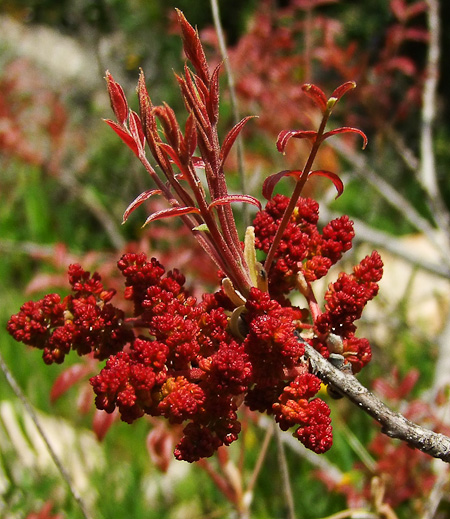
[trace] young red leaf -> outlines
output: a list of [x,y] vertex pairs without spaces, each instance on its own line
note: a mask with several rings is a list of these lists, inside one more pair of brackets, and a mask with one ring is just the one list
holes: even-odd
[[333,92],[331,96],[331,98],[338,100],[346,93],[350,90],[356,88],[356,83],[353,81],[349,81],[345,83],[336,88]]
[[237,202],[242,202],[251,204],[257,206],[260,211],[262,209],[260,201],[253,197],[249,195],[227,195],[227,196],[215,199],[214,201],[209,204],[208,209],[209,211],[213,208],[217,206],[226,205],[230,203]]
[[288,142],[291,138],[298,138],[300,139],[304,138],[309,139],[314,143],[317,136],[317,131],[287,130],[284,130],[279,133],[276,144],[278,151],[284,153],[286,146]]
[[222,63],[219,63],[214,70],[211,76],[207,106],[207,108],[210,120],[213,125],[217,123],[219,116],[219,80],[218,76]]
[[159,143],[159,148],[160,148],[168,154],[170,158],[176,165],[179,169],[182,175],[185,180],[187,179],[187,172],[186,167],[183,163],[181,159],[178,155],[176,151],[169,145],[163,142]]
[[116,117],[119,124],[123,126],[128,117],[128,104],[123,90],[121,86],[117,83],[115,81],[109,71],[106,71],[105,78],[107,82],[107,87],[110,99],[111,105]]
[[362,150],[363,148],[364,150],[368,143],[368,141],[367,137],[364,132],[356,128],[348,127],[341,127],[334,130],[329,131],[324,134],[323,139],[324,140],[334,135],[336,135],[346,133],[355,133],[359,135],[363,138],[363,145]]
[[122,224],[125,223],[131,213],[144,202],[152,196],[156,194],[162,194],[162,191],[158,189],[149,190],[145,191],[139,195],[132,201],[124,212]]
[[404,0],[391,0],[389,4],[389,6],[395,17],[400,21],[405,21],[406,19],[406,5]]
[[410,58],[403,56],[396,56],[391,59],[386,63],[386,67],[390,70],[399,70],[404,74],[408,76],[414,76],[416,73],[416,66],[414,62]]
[[153,221],[174,216],[180,216],[188,214],[195,213],[200,214],[200,210],[195,207],[172,207],[172,208],[161,210],[156,212],[149,216],[145,222],[142,227],[146,226],[149,223]]
[[298,178],[302,175],[302,171],[288,170],[284,170],[277,173],[271,175],[265,179],[263,184],[262,191],[263,196],[268,200],[272,199],[272,194],[274,189],[276,185],[283,177],[288,176],[292,176]]
[[111,120],[103,119],[116,133],[129,148],[133,151],[135,155],[139,158],[138,148],[135,141],[131,135],[115,122]]
[[102,441],[111,426],[118,418],[119,414],[117,409],[112,413],[108,413],[102,410],[96,409],[94,415],[92,425],[93,430],[96,436],[98,441]]
[[200,157],[193,156],[192,159],[192,163],[195,168],[204,169],[205,169],[205,164],[204,160]]
[[301,89],[308,95],[321,110],[324,113],[327,108],[327,99],[325,94],[320,88],[313,84],[304,84]]
[[426,12],[428,8],[427,2],[425,1],[418,1],[413,4],[409,5],[407,9],[407,19],[410,19],[414,17],[423,12]]
[[185,124],[185,132],[184,137],[180,145],[180,157],[183,161],[184,164],[187,164],[193,155],[197,146],[197,138],[195,118],[191,112]]
[[154,108],[154,113],[157,118],[161,121],[167,141],[174,149],[178,150],[180,145],[180,137],[181,133],[177,119],[173,110],[167,103],[164,103],[164,106],[158,106]]
[[310,172],[308,176],[322,176],[327,178],[332,181],[334,185],[336,188],[338,195],[337,193],[336,199],[342,194],[344,190],[344,186],[342,181],[337,174],[334,173],[329,171],[323,170],[316,170],[311,172]]
[[178,20],[182,30],[182,35],[184,51],[187,57],[191,62],[200,78],[207,84],[209,83],[209,72],[206,59],[198,33],[189,23],[186,19],[184,15],[180,10],[176,9]]
[[58,399],[62,395],[74,385],[82,379],[91,373],[92,367],[88,365],[84,364],[75,364],[64,370],[59,376],[58,376],[51,389],[50,395],[50,399],[52,403]]
[[131,110],[129,120],[129,124],[130,132],[137,146],[138,153],[140,154],[143,152],[145,145],[145,138],[142,126],[141,121],[137,113]]
[[223,165],[237,137],[244,126],[248,121],[257,116],[247,116],[239,122],[230,130],[226,136],[222,145],[220,154],[221,160],[222,165]]

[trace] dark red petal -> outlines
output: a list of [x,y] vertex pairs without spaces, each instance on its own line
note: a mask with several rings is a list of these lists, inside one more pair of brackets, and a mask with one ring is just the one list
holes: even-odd
[[335,186],[338,193],[336,197],[336,199],[342,194],[344,190],[344,186],[342,181],[337,174],[334,173],[329,171],[321,170],[316,170],[309,173],[309,176],[322,176],[327,178],[332,181]]
[[131,135],[124,130],[115,122],[111,120],[103,119],[116,133],[129,148],[134,152],[137,157],[139,157],[138,147],[137,147],[136,143]]
[[125,223],[131,213],[144,202],[152,196],[156,194],[162,194],[161,190],[157,189],[147,190],[142,193],[131,202],[124,213],[122,223]]
[[317,131],[288,130],[284,130],[279,133],[277,140],[277,143],[276,143],[278,151],[284,153],[287,143],[292,138],[304,139],[302,138],[310,139],[313,143],[317,136]]
[[247,116],[235,125],[228,133],[225,138],[220,152],[222,165],[223,165],[228,155],[230,150],[234,143],[237,137],[244,126],[250,119],[257,117],[258,116]]
[[276,185],[283,177],[287,176],[291,176],[299,178],[302,173],[302,171],[284,170],[277,173],[271,175],[264,180],[262,191],[263,196],[268,200],[272,199],[272,194],[274,189]]
[[200,214],[200,210],[195,207],[174,207],[167,209],[158,211],[149,216],[142,227],[153,221],[174,216],[181,216],[186,214],[195,213]]
[[348,127],[341,127],[334,130],[327,132],[323,135],[323,140],[324,140],[331,136],[346,133],[355,133],[359,135],[363,138],[363,148],[364,150],[367,145],[368,141],[367,137],[364,132],[356,128]]
[[303,84],[302,89],[305,93],[305,94],[309,96],[321,110],[323,113],[327,108],[327,98],[324,92],[320,88],[313,84]]
[[251,204],[257,206],[260,210],[262,209],[260,201],[253,197],[249,195],[227,195],[227,196],[216,199],[208,205],[208,210],[210,210],[214,207],[231,203],[236,202],[242,202]]

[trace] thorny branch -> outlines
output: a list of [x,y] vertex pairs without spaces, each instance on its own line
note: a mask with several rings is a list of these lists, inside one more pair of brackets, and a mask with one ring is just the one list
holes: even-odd
[[394,412],[365,387],[352,375],[344,373],[330,363],[318,352],[305,341],[299,338],[305,348],[305,355],[308,359],[315,374],[324,382],[332,385],[334,389],[346,397],[377,421],[382,427],[382,433],[392,438],[399,439],[431,456],[450,463],[450,439],[442,434],[433,432],[410,421],[400,414]]

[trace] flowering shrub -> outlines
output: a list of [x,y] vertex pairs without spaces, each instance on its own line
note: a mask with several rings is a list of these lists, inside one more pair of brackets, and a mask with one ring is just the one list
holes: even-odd
[[[320,175],[332,180],[340,196],[344,185],[334,172],[311,169],[318,150],[325,139],[341,133],[357,133],[367,140],[361,130],[345,127],[325,132],[332,108],[356,84],[345,82],[328,97],[314,84],[302,87],[323,115],[318,131],[287,130],[280,133],[276,147],[283,153],[290,139],[305,139],[311,143],[311,151],[303,170],[286,170],[267,177],[261,192],[269,201],[263,210],[258,199],[246,194],[229,194],[223,167],[233,144],[250,116],[237,123],[220,144],[217,129],[219,110],[218,65],[211,74],[198,35],[179,11],[185,53],[195,70],[185,67],[184,76],[176,76],[188,113],[183,133],[170,106],[153,106],[141,72],[138,85],[140,115],[129,109],[123,90],[110,73],[105,76],[116,121],[106,121],[140,160],[157,186],[139,195],[125,211],[124,220],[139,206],[154,195],[163,195],[170,207],[152,213],[144,223],[179,215],[218,267],[221,285],[215,293],[196,298],[186,289],[184,275],[176,269],[167,271],[156,258],[149,258],[143,253],[125,253],[117,263],[125,283],[124,298],[134,305],[131,315],[114,305],[115,290],[104,287],[99,274],[86,272],[79,264],[70,265],[68,274],[73,293],[63,299],[52,293],[37,302],[27,302],[8,322],[8,332],[17,340],[42,350],[45,363],[61,363],[71,350],[107,363],[91,380],[97,409],[112,413],[117,408],[123,421],[130,423],[145,415],[165,417],[170,424],[183,424],[183,435],[175,449],[175,458],[192,462],[212,455],[221,445],[229,445],[237,439],[242,426],[237,415],[240,406],[273,415],[282,430],[293,429],[293,435],[311,450],[321,454],[332,446],[331,410],[317,395],[321,384],[305,356],[304,340],[326,357],[338,357],[343,369],[358,372],[371,360],[369,341],[355,337],[356,323],[368,301],[376,295],[383,265],[377,251],[363,259],[350,274],[341,273],[327,289],[322,310],[313,291],[313,282],[323,277],[351,246],[354,235],[352,222],[345,216],[333,220],[319,230],[317,202],[300,196],[309,176]],[[241,244],[230,204],[236,202],[251,203],[260,209]],[[292,196],[272,195],[276,184],[287,175],[296,180]],[[295,307],[288,296],[298,291],[304,296],[307,308]],[[159,176],[146,157],[146,143],[160,171]],[[207,186],[202,184],[197,170],[204,170]],[[263,264],[256,259],[265,255]]]

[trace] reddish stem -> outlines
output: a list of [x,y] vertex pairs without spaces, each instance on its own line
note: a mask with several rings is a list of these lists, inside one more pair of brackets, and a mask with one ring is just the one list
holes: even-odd
[[267,273],[270,271],[277,249],[291,217],[304,186],[307,180],[319,148],[321,144],[326,125],[331,112],[331,107],[324,112],[324,113],[316,138],[314,142],[302,173],[296,184],[294,191],[284,213],[265,261],[265,265],[264,266]]

